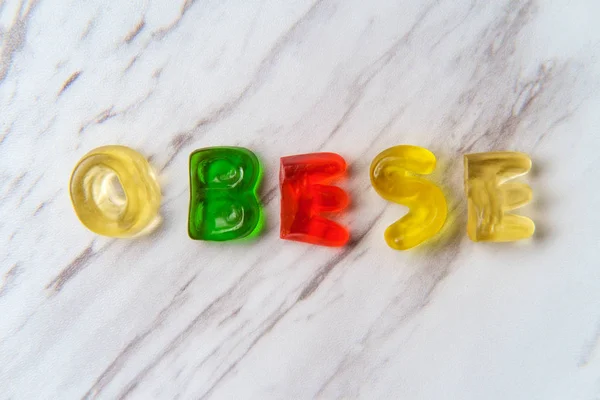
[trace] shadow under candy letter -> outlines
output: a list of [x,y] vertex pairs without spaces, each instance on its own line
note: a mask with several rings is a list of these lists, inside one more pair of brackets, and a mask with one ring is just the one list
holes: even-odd
[[191,238],[196,240],[219,241],[225,241],[253,236],[259,233],[262,227],[262,209],[256,193],[262,174],[261,166],[255,154],[245,148],[229,147],[216,147],[197,150],[190,155],[190,179],[191,193],[188,230]]

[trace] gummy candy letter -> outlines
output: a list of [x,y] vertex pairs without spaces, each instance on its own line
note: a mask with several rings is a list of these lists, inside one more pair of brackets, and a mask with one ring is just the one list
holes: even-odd
[[349,204],[349,195],[339,187],[327,185],[328,183],[343,176],[346,170],[346,162],[340,155],[332,153],[313,153],[309,154],[290,156],[281,158],[280,169],[281,215],[281,222],[280,237],[284,239],[310,243],[318,245],[339,247],[345,245],[349,239],[349,233],[347,229],[339,224],[324,217],[323,214],[342,211]]
[[89,229],[98,234],[111,237],[133,237],[148,233],[160,223],[159,210],[161,199],[161,192],[154,173],[147,161],[142,155],[127,147],[112,145],[97,148],[86,154],[78,163],[72,173],[70,183],[70,195],[75,212],[82,223]]
[[262,208],[257,197],[256,191],[262,175],[262,170],[259,162],[254,153],[244,148],[232,147],[214,147],[197,150],[190,155],[190,181],[191,191],[188,231],[190,238],[197,240],[216,241],[226,241],[257,235],[262,227]]
[[505,242],[514,241],[531,237],[536,229],[532,220],[526,217],[512,214],[505,212],[521,207],[532,200],[532,189],[524,183],[514,182],[504,183],[512,179],[525,174],[531,169],[531,160],[526,154],[515,152],[491,152],[465,155],[464,159],[465,169],[465,187],[468,204],[468,215],[467,232],[471,240],[476,241]]
[[391,248],[399,250],[406,250],[414,247],[435,235],[443,226],[447,216],[447,205],[445,197],[441,189],[434,184],[415,175],[429,175],[435,170],[436,159],[433,153],[424,148],[406,145],[400,145],[385,150],[375,157],[371,165],[370,171],[371,183],[378,194],[386,200],[407,206],[409,210],[405,216],[388,227],[385,232],[384,236],[387,243]]

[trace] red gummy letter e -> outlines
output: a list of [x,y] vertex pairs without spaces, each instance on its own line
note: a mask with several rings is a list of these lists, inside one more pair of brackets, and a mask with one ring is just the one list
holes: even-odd
[[339,187],[329,185],[328,183],[343,176],[346,170],[346,162],[340,155],[332,153],[314,153],[281,158],[280,171],[281,213],[281,226],[280,235],[282,239],[298,241],[319,245],[339,247],[345,245],[349,239],[349,233],[347,229],[339,224],[322,216],[327,213],[334,213],[342,211],[349,204],[349,195]]

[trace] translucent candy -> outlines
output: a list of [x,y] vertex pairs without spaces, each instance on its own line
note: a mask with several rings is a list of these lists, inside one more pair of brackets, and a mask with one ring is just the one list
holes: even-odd
[[436,234],[444,225],[447,215],[447,206],[445,196],[438,186],[422,178],[415,176],[415,174],[424,175],[430,174],[435,170],[436,159],[433,153],[424,148],[406,145],[400,145],[385,150],[374,159],[371,165],[370,174],[372,185],[380,196],[389,201],[407,206],[409,210],[407,214],[387,228],[384,235],[386,241],[389,246],[398,250],[405,250],[415,247]]
[[491,152],[465,155],[465,186],[468,205],[468,221],[467,228],[468,236],[474,241],[484,241],[499,242],[514,241],[531,237],[536,229],[532,220],[526,217],[507,213],[505,212],[521,207],[532,200],[532,189],[524,183],[514,182],[504,183],[509,180],[525,174],[531,169],[531,160],[526,154],[515,152]]
[[225,241],[252,236],[259,233],[262,227],[262,209],[256,193],[262,174],[260,163],[254,153],[244,148],[232,147],[215,147],[197,150],[190,155],[190,180],[191,192],[188,229],[189,235],[192,239],[212,241]]
[[161,192],[154,173],[144,157],[132,149],[122,146],[104,146],[92,150],[81,159],[73,170],[70,183],[70,194],[74,209],[81,222],[89,229],[98,234],[111,237],[132,237],[148,233],[161,222],[158,214],[161,200]]
[[287,240],[291,240],[326,246],[343,246],[349,241],[349,233],[347,229],[339,224],[324,217],[323,214],[338,212],[346,208],[349,202],[349,196],[345,191],[338,187],[328,185],[329,182],[344,176],[346,169],[346,161],[340,156],[333,153],[312,153],[281,158],[280,171],[281,211],[281,222],[280,237]]

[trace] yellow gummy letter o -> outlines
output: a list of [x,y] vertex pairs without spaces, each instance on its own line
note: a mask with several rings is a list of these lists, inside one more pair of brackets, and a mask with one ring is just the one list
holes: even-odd
[[156,226],[159,219],[158,213],[161,199],[160,187],[152,170],[146,159],[139,153],[127,147],[114,145],[100,147],[91,151],[80,160],[73,171],[70,183],[70,195],[77,216],[86,227],[97,234],[113,237],[132,237],[147,233]]
[[436,159],[433,153],[423,147],[400,145],[388,149],[379,154],[372,162],[370,171],[371,183],[379,195],[385,199],[408,207],[409,211],[405,216],[391,225],[386,229],[384,237],[389,246],[398,250],[406,250],[416,246],[435,235],[444,225],[447,215],[447,204],[444,194],[438,186],[414,174],[425,175],[432,173],[436,164]]

